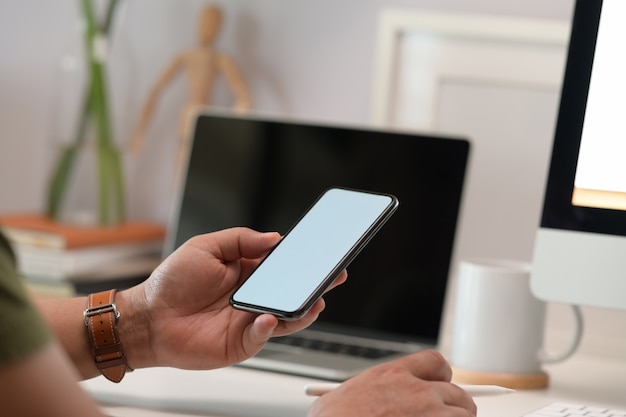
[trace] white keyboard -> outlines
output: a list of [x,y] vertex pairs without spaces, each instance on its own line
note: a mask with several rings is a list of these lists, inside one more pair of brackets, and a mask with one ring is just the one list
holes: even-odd
[[622,417],[626,416],[626,410],[613,410],[596,406],[590,406],[579,404],[555,402],[523,416],[524,417],[579,417],[583,416],[588,417]]

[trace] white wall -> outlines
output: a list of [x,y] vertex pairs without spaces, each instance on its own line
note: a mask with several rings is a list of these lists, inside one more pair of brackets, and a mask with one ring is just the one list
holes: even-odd
[[[252,92],[254,110],[311,119],[366,124],[371,121],[378,15],[385,8],[530,17],[566,20],[570,17],[572,0],[319,0],[312,1],[295,0],[215,0],[227,14],[219,46],[234,56],[241,67]],[[76,37],[78,0],[1,0],[0,5],[0,196],[0,213],[42,209],[47,175],[52,157],[51,132],[54,103],[53,91],[59,77],[55,71],[63,55]],[[114,46],[121,48],[132,85],[124,96],[130,99],[131,107],[120,126],[120,141],[125,143],[132,122],[152,83],[177,51],[194,44],[196,12],[208,2],[199,0],[122,0],[123,10]],[[172,184],[177,118],[182,99],[182,84],[178,80],[162,97],[150,130],[150,138],[141,157],[128,158],[129,203],[131,216],[165,221],[168,215]],[[223,86],[218,89],[215,100],[216,105],[229,105],[227,90]],[[554,322],[553,327],[560,328],[568,326],[565,319]],[[601,315],[594,323],[608,322]],[[608,335],[613,331],[608,327],[602,331]]]
[[[387,7],[412,9],[568,19],[572,0],[519,0],[503,2],[498,0],[330,0],[304,1],[282,0],[219,0],[227,19],[218,45],[233,55],[242,68],[252,93],[254,110],[312,119],[369,124],[376,49],[377,21],[379,11]],[[0,4],[0,185],[0,212],[41,209],[44,202],[45,184],[53,154],[51,133],[55,102],[53,95],[58,79],[57,68],[62,56],[76,39],[78,0],[3,0]],[[123,10],[113,47],[122,48],[133,85],[124,96],[130,98],[131,107],[126,119],[118,123],[121,130],[120,140],[126,141],[130,125],[154,80],[176,52],[194,44],[196,13],[208,1],[196,0],[122,0]],[[169,212],[176,136],[177,113],[182,101],[182,85],[180,81],[173,84],[160,101],[145,152],[140,157],[128,158],[129,205],[130,215],[165,221]],[[215,104],[229,105],[227,90],[223,86],[217,90]]]

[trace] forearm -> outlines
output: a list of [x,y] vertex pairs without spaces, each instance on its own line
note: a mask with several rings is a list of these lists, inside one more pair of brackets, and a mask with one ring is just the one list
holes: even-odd
[[77,297],[75,298],[50,298],[36,299],[35,301],[48,325],[54,332],[61,345],[69,356],[78,371],[83,378],[90,378],[99,374],[98,370],[95,365],[88,339],[86,329],[82,318],[86,303],[86,297]]
[[102,416],[96,405],[76,383],[76,376],[74,371],[68,363],[57,343],[52,343],[33,354],[0,369],[0,403],[2,407],[2,415],[15,416],[80,417]]
[[[82,378],[87,379],[100,375],[100,371],[96,367],[83,314],[87,306],[87,297],[77,297],[73,298],[44,298],[35,300],[37,305],[48,325],[53,331]],[[150,355],[145,350],[149,346],[146,326],[141,325],[145,322],[145,317],[136,309],[133,300],[134,295],[131,290],[116,292],[115,303],[120,315],[117,325],[118,334],[126,355],[130,368],[137,368],[146,367],[151,365]]]

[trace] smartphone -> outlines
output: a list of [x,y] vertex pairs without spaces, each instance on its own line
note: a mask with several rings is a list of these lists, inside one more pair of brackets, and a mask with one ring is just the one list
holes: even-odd
[[257,313],[270,313],[284,320],[294,320],[302,317],[323,294],[336,277],[341,273],[396,210],[399,203],[395,195],[344,188],[330,188],[321,195],[235,292],[231,295],[230,302],[234,308]]

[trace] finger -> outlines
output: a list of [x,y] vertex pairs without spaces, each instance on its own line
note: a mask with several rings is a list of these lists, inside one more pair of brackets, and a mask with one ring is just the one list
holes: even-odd
[[346,282],[347,280],[348,275],[347,270],[344,269],[337,277],[333,282],[325,291],[325,293],[342,284]]
[[437,389],[439,390],[441,398],[445,404],[452,406],[459,407],[469,411],[474,415],[476,415],[477,407],[472,397],[467,392],[457,385],[445,382],[432,382],[437,385]]
[[398,359],[413,375],[421,379],[432,381],[444,381],[449,382],[452,377],[452,371],[450,366],[444,357],[438,352],[434,350],[428,349]]
[[281,336],[294,333],[295,332],[303,329],[309,326],[316,321],[319,315],[325,309],[325,302],[323,298],[319,298],[313,305],[304,316],[297,320],[293,321],[280,321],[274,332],[274,336]]
[[270,314],[263,314],[256,317],[252,324],[249,334],[249,343],[256,348],[259,349],[273,336],[275,330],[279,323],[278,319],[274,316]]
[[194,239],[194,243],[201,246],[203,250],[211,252],[224,261],[234,261],[243,258],[258,258],[264,255],[277,244],[280,239],[280,235],[275,232],[262,233],[245,227],[238,227],[198,236]]
[[307,312],[304,316],[297,321],[299,325],[304,325],[308,327],[311,324],[317,319],[319,315],[325,308],[326,304],[324,298],[319,298]]

